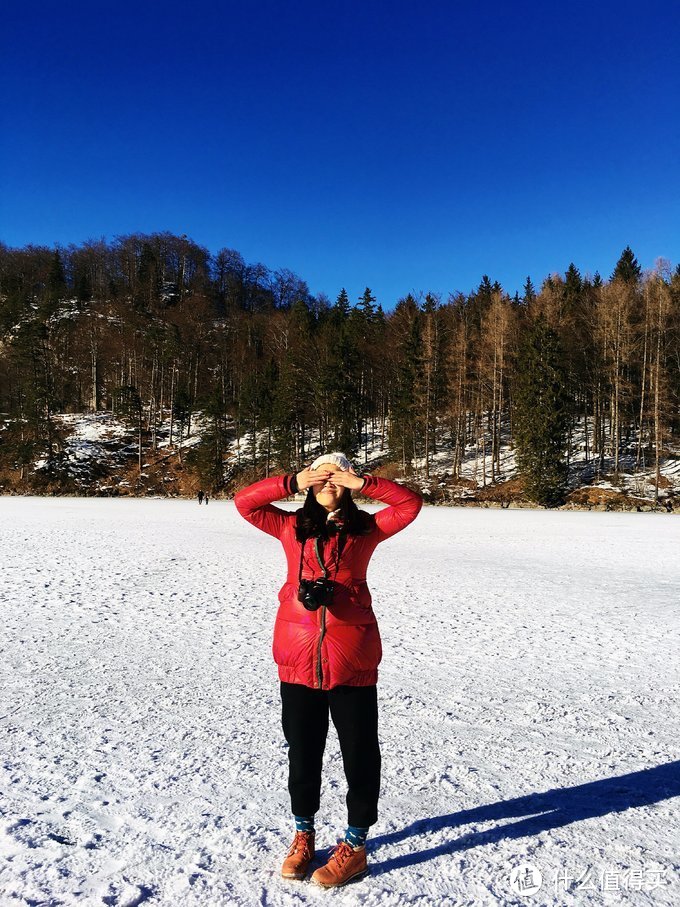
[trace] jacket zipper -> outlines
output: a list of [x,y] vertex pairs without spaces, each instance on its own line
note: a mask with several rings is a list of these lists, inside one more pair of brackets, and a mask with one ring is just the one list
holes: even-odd
[[[325,633],[325,629],[326,605],[322,605],[321,622],[321,629],[318,646],[317,655],[317,673],[319,688],[322,689],[323,679],[321,656],[322,643]],[[326,575],[326,569],[322,561],[319,550],[319,537],[315,538],[315,550],[317,559],[325,577]]]

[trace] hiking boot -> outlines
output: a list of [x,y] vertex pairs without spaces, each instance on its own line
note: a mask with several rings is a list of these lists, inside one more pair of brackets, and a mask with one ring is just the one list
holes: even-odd
[[338,887],[352,880],[366,875],[369,870],[367,864],[365,846],[355,848],[346,841],[342,840],[338,842],[326,864],[316,869],[311,878],[313,882],[325,888]]
[[305,878],[309,864],[315,855],[315,832],[296,831],[294,839],[287,856],[283,863],[281,874],[283,878],[300,880]]

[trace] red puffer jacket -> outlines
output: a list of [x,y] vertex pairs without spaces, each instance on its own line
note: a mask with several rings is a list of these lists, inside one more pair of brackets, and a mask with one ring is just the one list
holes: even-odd
[[[335,581],[332,605],[322,606],[315,611],[308,611],[297,598],[301,545],[295,535],[296,513],[273,506],[271,502],[292,495],[292,473],[261,480],[239,491],[233,499],[237,510],[249,523],[280,540],[284,548],[288,566],[286,581],[278,593],[279,606],[274,629],[273,654],[281,681],[327,690],[339,685],[363,686],[376,684],[382,653],[381,639],[366,578],[367,566],[377,545],[403,529],[416,518],[424,502],[421,495],[391,480],[368,475],[360,494],[390,505],[373,515],[373,530],[366,536],[347,536],[335,574],[338,536],[332,536],[320,550],[330,578]],[[304,543],[302,578],[318,578],[324,575],[315,550],[315,539],[311,538]]]

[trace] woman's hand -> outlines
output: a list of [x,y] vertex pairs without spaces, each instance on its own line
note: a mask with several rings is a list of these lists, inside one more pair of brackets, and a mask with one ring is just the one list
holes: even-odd
[[333,473],[332,474],[332,483],[337,486],[341,486],[356,491],[360,490],[364,484],[364,478],[357,475],[354,469],[350,468],[349,470],[339,470]]
[[297,484],[298,488],[301,492],[314,485],[325,484],[329,476],[333,475],[332,470],[325,470],[321,468],[313,470],[307,467],[296,474]]

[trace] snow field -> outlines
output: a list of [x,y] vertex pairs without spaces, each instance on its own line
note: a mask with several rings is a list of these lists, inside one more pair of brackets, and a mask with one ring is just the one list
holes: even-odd
[[[677,659],[680,522],[668,515],[424,507],[416,522],[377,549],[367,575],[384,643],[379,685],[383,777],[379,820],[369,835],[370,876],[334,893],[279,879],[279,867],[292,837],[285,742],[281,731],[278,680],[270,649],[277,592],[286,577],[281,544],[241,520],[231,502],[162,500],[0,497],[0,740],[0,904],[161,905],[418,904],[679,904],[680,678]],[[330,725],[316,835],[321,858],[344,830],[346,788],[337,737]],[[531,897],[513,892],[509,872],[526,861],[541,869],[543,887]],[[589,871],[590,889],[555,887],[556,875]]]

